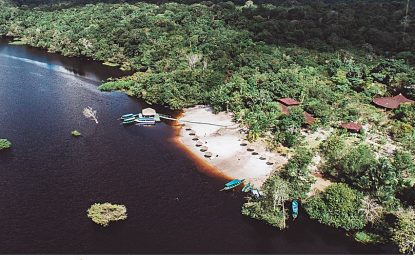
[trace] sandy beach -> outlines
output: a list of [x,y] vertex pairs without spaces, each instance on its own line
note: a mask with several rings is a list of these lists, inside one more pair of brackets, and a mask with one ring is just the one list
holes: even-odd
[[242,133],[240,125],[232,121],[232,114],[224,112],[214,114],[210,108],[206,106],[196,106],[196,107],[185,109],[180,121],[182,125],[178,138],[181,143],[191,152],[199,158],[215,168],[228,179],[245,179],[246,183],[251,182],[254,186],[259,188],[267,178],[276,168],[280,167],[287,162],[287,158],[276,153],[267,151],[265,143],[259,141],[254,143],[248,143],[245,139],[245,134]]

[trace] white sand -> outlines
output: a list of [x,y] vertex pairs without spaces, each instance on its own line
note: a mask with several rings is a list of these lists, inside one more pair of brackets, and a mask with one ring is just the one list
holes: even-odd
[[[204,106],[197,106],[189,109],[185,109],[182,117],[179,122],[184,124],[180,131],[179,140],[194,154],[217,169],[225,176],[230,179],[246,179],[246,183],[251,182],[255,187],[259,188],[275,168],[279,167],[287,162],[286,157],[267,151],[264,143],[258,142],[241,147],[241,143],[245,140],[245,135],[241,133],[241,127],[236,123],[232,121],[232,114],[224,112],[217,114],[213,114],[211,108]],[[195,131],[203,145],[208,147],[208,151],[213,154],[211,158],[205,158],[204,153],[200,151],[200,147],[196,147],[196,141],[191,139],[195,136],[189,135],[190,131],[185,129],[189,127]],[[247,151],[247,147],[252,147],[259,155],[253,155],[251,151]],[[264,160],[259,159],[261,156],[267,158]],[[272,166],[266,163],[273,162]]]

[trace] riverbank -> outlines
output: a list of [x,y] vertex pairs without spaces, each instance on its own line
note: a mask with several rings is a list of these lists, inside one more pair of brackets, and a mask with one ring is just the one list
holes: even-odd
[[[248,143],[245,139],[246,135],[243,133],[242,128],[238,123],[233,122],[232,113],[221,112],[215,115],[209,106],[196,106],[196,107],[185,109],[180,120],[183,123],[178,135],[178,140],[189,151],[201,160],[215,168],[228,179],[245,179],[246,183],[251,182],[256,187],[260,187],[273,171],[287,162],[287,158],[276,153],[267,151],[266,144],[260,141],[253,143]],[[205,156],[212,155],[209,157]]]

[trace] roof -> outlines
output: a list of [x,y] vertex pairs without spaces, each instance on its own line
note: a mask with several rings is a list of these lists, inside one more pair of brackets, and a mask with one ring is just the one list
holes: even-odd
[[[313,115],[307,112],[304,112],[304,114],[305,122],[310,125],[314,123],[316,119],[315,119]],[[282,114],[287,115],[289,115],[290,114],[289,107],[282,104],[280,104],[281,108],[281,110]]]
[[407,98],[401,94],[400,94],[393,97],[386,97],[374,98],[372,102],[381,107],[392,109],[396,109],[397,108],[403,103],[414,103],[415,101],[411,100]]
[[156,115],[156,111],[154,109],[150,108],[145,108],[147,109],[143,109],[142,112],[143,116],[154,116]]
[[345,129],[354,131],[358,132],[363,127],[360,124],[352,122],[346,122],[348,123],[343,123],[339,126]]
[[291,106],[298,105],[301,103],[296,100],[291,98],[282,98],[277,100],[279,101],[279,102],[287,106]]
[[304,112],[304,115],[306,123],[310,125],[314,123],[316,119],[311,114],[307,112]]

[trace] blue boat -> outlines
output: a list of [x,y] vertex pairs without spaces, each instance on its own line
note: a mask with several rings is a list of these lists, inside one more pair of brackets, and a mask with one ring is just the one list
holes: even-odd
[[121,120],[132,119],[133,119],[137,116],[139,115],[135,114],[129,113],[131,114],[126,114],[121,116]]
[[255,198],[259,199],[261,197],[261,193],[258,189],[254,188],[255,189],[251,189],[251,193]]
[[298,217],[298,213],[299,205],[298,200],[294,199],[292,202],[292,213],[293,219],[296,219]]
[[241,179],[235,179],[225,184],[225,186],[221,191],[225,190],[229,190],[233,189],[242,184],[245,180],[246,179],[239,180]]
[[245,192],[246,193],[250,191],[254,188],[252,184],[250,182],[242,188],[242,192]]

